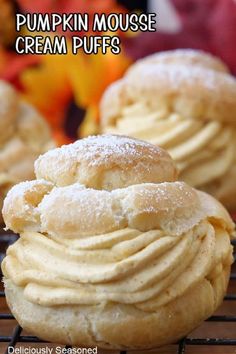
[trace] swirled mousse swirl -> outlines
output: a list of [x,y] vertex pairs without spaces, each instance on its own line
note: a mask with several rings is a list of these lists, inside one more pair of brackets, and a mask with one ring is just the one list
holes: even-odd
[[145,311],[152,311],[160,306],[172,301],[198,283],[207,279],[214,280],[224,267],[230,266],[231,260],[231,247],[228,241],[228,233],[223,229],[219,227],[214,228],[209,222],[204,221],[191,230],[175,237],[161,230],[153,230],[145,232],[130,228],[126,228],[108,233],[75,240],[60,240],[41,233],[27,232],[22,234],[20,240],[8,249],[7,256],[3,264],[4,277],[10,278],[17,286],[24,288],[24,297],[31,302],[45,306],[85,304],[97,304],[111,302],[130,304]]
[[[165,343],[179,338],[211,314],[220,303],[226,290],[232,257],[232,248],[230,241],[234,226],[227,212],[219,202],[203,192],[199,192],[183,182],[176,181],[176,170],[170,156],[162,149],[145,142],[125,137],[107,135],[88,138],[47,153],[39,158],[35,164],[36,180],[18,184],[11,189],[4,202],[3,215],[7,227],[20,234],[19,240],[8,248],[2,267],[8,303],[17,319],[24,328],[45,339],[78,345],[97,345],[113,348],[131,347],[146,348]],[[201,310],[187,318],[181,308],[186,302],[190,304],[199,298]],[[176,326],[178,307],[183,326],[179,332]],[[43,327],[32,318],[32,311],[40,316]],[[136,334],[146,326],[151,337]],[[171,327],[172,332],[167,340],[166,333]],[[166,317],[167,323],[159,320]],[[63,322],[58,321],[59,317],[63,317]],[[128,336],[123,338],[127,330]]]

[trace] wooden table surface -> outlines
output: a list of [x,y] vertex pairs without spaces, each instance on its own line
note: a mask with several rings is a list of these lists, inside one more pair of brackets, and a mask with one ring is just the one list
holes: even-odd
[[[236,322],[204,322],[201,326],[188,336],[192,338],[229,338],[236,339]],[[236,354],[236,346],[191,346],[187,345],[185,353],[188,354]],[[215,314],[219,315],[225,315],[236,316],[236,301],[225,301]],[[15,326],[17,324],[15,320],[0,320],[0,336],[11,336]],[[178,345],[172,345],[164,347],[151,351],[133,352],[133,354],[137,353],[139,354],[150,353],[167,354],[178,353]],[[20,348],[29,347],[30,345],[35,348],[41,348],[52,347],[54,348],[58,345],[44,344],[40,344],[20,343],[15,347]],[[6,303],[4,298],[0,298],[0,313],[9,313]],[[232,280],[229,285],[228,292],[230,294],[236,294],[236,280]],[[0,354],[4,354],[7,347],[7,343],[0,343]],[[113,354],[117,354],[120,352],[114,351],[108,351],[98,350],[98,354],[108,353]],[[233,267],[234,274],[236,272],[236,263]],[[0,286],[0,290],[2,290],[2,283]],[[29,333],[22,332],[22,334],[28,334]],[[55,354],[54,350],[53,354]]]

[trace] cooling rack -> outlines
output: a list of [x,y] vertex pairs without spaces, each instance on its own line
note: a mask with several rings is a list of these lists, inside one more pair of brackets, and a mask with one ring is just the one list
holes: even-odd
[[[209,354],[215,354],[215,347],[234,347],[233,352],[236,352],[236,315],[230,315],[224,314],[222,315],[215,315],[206,320],[206,322],[212,322],[216,326],[221,323],[232,323],[235,328],[234,334],[232,338],[217,337],[209,338],[205,337],[197,338],[189,336],[184,338],[176,344],[176,354],[182,354],[187,353],[189,346],[196,346],[199,348],[198,353],[201,354],[201,348],[206,346],[209,347]],[[34,336],[30,335],[25,335],[20,325],[16,324],[11,335],[1,335],[0,331],[0,342],[6,344],[6,346],[0,354],[8,354],[8,347],[14,347],[22,343],[30,344],[32,347],[41,343],[47,343],[44,345],[50,345],[50,343],[45,342]],[[0,259],[4,258],[5,249],[16,240],[17,236],[16,235],[2,234],[0,237]],[[4,327],[4,321],[15,320],[13,316],[10,312],[0,313],[0,330]],[[236,310],[236,292],[227,294],[224,301],[232,301]],[[236,271],[232,271],[230,278],[231,284],[236,285]],[[5,298],[4,291],[0,291],[0,297],[4,302]],[[121,351],[119,352],[115,352],[120,354],[133,353],[128,351]],[[233,241],[234,248],[236,252],[236,241]],[[68,350],[72,346],[65,346]],[[147,351],[139,353],[147,354]],[[236,255],[234,252],[234,259],[236,259]],[[220,353],[227,354],[225,351]],[[232,288],[236,288],[234,285]]]

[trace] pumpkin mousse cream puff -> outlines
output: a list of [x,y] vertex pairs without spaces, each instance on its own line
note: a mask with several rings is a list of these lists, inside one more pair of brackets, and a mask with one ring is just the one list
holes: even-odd
[[204,52],[189,50],[176,50],[152,55],[138,61],[131,67],[123,78],[113,84],[106,90],[101,103],[101,126],[104,133],[124,134],[151,142],[167,150],[175,161],[180,173],[179,178],[194,187],[198,188],[211,194],[221,201],[228,209],[235,210],[236,204],[236,79],[228,73],[227,67],[218,59]]
[[174,342],[187,334],[213,313],[221,303],[226,291],[232,260],[232,247],[229,241],[235,227],[227,212],[221,204],[212,197],[191,187],[184,182],[177,182],[176,168],[169,154],[160,148],[149,143],[124,136],[104,135],[90,137],[50,151],[39,157],[35,164],[36,180],[18,184],[10,190],[4,202],[3,213],[7,228],[20,234],[18,241],[9,247],[2,265],[7,302],[14,316],[24,329],[45,340],[70,345],[86,347],[96,346],[111,349],[140,349],[151,348]]
[[[39,155],[55,145],[52,142],[48,125],[36,110],[29,104],[21,100],[18,93],[10,85],[5,82],[0,80],[0,211],[2,208],[2,204],[8,190],[15,184],[25,180],[35,178],[34,171],[34,161]],[[0,224],[2,220],[1,212],[0,215]]]

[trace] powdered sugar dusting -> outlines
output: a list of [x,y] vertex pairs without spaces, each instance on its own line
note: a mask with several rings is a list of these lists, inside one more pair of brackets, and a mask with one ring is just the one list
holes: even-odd
[[150,144],[143,141],[137,140],[122,136],[110,135],[103,135],[101,136],[92,136],[82,141],[76,141],[75,146],[76,150],[80,152],[85,151],[84,156],[85,159],[91,160],[91,164],[95,165],[101,163],[105,162],[111,157],[115,155],[117,158],[121,158],[128,161],[133,158],[137,159],[138,158],[143,157],[143,149],[145,149],[146,156],[153,160],[154,154],[160,156],[162,150]]
[[37,180],[27,181],[26,181],[19,183],[11,188],[8,193],[7,196],[7,198],[13,198],[23,196],[28,192],[31,191],[36,191],[36,188],[39,187],[43,186],[48,187],[52,187],[52,184],[49,182],[42,179]]
[[128,73],[127,80],[130,81],[131,87],[134,83],[134,85],[151,87],[158,82],[163,86],[163,82],[165,83],[167,79],[168,86],[170,86],[172,90],[176,89],[180,89],[185,86],[192,87],[196,87],[194,86],[201,82],[201,86],[213,91],[218,92],[221,90],[220,86],[224,85],[225,87],[226,84],[232,86],[232,90],[236,88],[235,80],[229,75],[199,66],[178,65],[172,64],[173,65],[158,64],[153,65],[143,65],[138,68],[138,76],[136,69]]
[[53,151],[50,151],[40,157],[35,164],[35,171],[37,178],[43,178],[52,182],[57,186],[65,186],[78,182],[88,187],[92,187],[98,189],[110,190],[134,184],[145,182],[155,182],[170,181],[175,179],[176,173],[175,167],[173,161],[167,152],[158,147],[146,142],[120,135],[103,135],[99,136],[92,136],[78,141],[73,144],[67,145]]
[[123,162],[130,163],[132,159],[148,158],[154,161],[158,157],[168,155],[165,151],[149,143],[124,136],[114,135],[101,135],[99,136],[90,136],[87,138],[79,140],[72,144],[65,145],[60,148],[52,150],[41,156],[39,160],[36,161],[36,166],[38,165],[40,160],[42,160],[46,157],[55,158],[55,162],[62,154],[66,160],[71,159],[82,160],[86,160],[91,166],[95,165],[104,164],[109,161],[112,156]]
[[136,67],[140,65],[157,64],[177,64],[192,65],[196,65],[207,68],[213,69],[217,71],[222,71],[226,72],[227,68],[221,60],[217,58],[210,54],[200,50],[186,49],[178,49],[162,52],[156,53],[148,56],[138,61],[130,68]]
[[[201,207],[200,202],[195,190],[182,182],[165,183],[154,184],[146,183],[128,187],[126,193],[121,189],[112,192],[116,197],[121,200],[123,211],[129,221],[129,225],[139,229],[141,225],[141,230],[160,228],[170,234],[177,236],[189,230],[200,222],[206,216]],[[145,229],[142,229],[143,226],[138,223],[139,215],[145,216]]]
[[[53,189],[51,193],[45,196],[39,206],[41,214],[42,231],[47,232],[49,229],[51,234],[55,236],[58,235],[71,238],[75,238],[87,235],[94,234],[100,234],[104,232],[108,232],[115,228],[119,228],[122,219],[121,212],[119,215],[119,208],[116,208],[115,201],[111,193],[103,190],[97,190],[86,188],[78,183],[72,185]],[[63,208],[59,207],[63,203]]]

